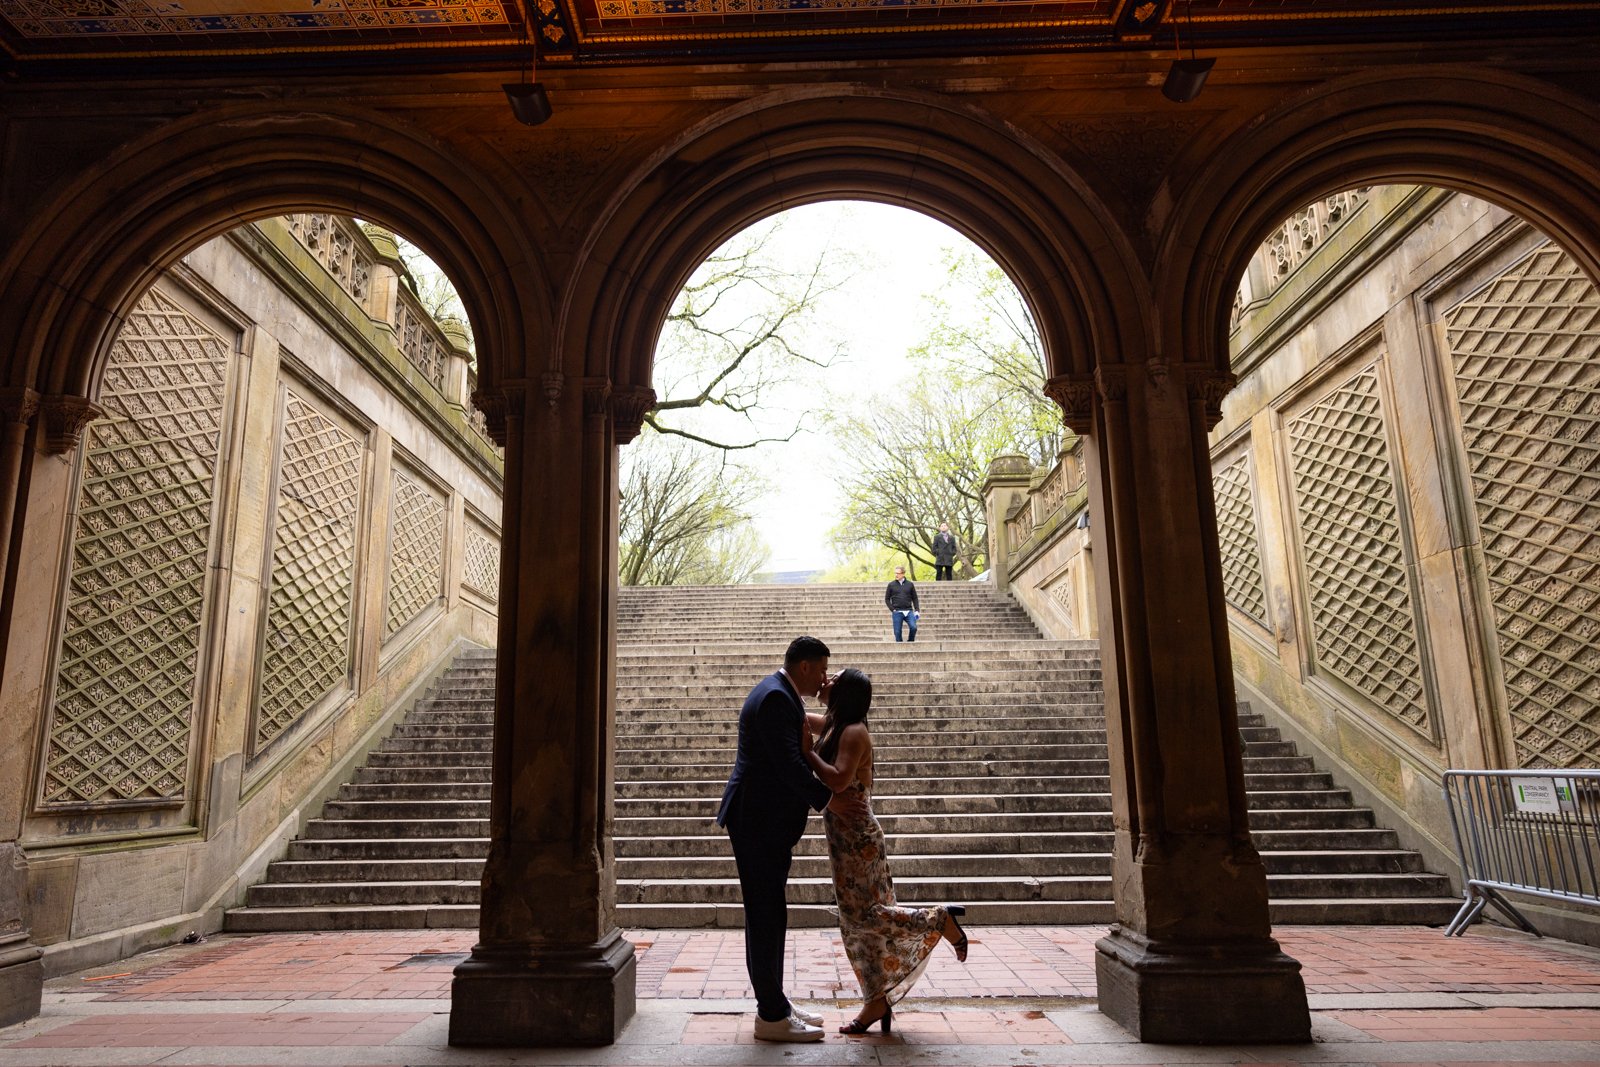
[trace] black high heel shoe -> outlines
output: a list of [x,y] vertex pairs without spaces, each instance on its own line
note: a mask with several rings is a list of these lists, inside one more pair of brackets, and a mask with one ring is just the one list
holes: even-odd
[[892,1029],[892,1008],[886,1004],[884,1012],[881,1016],[868,1020],[856,1019],[851,1022],[840,1027],[839,1033],[847,1035],[862,1035],[868,1033],[874,1023],[879,1023],[883,1034],[890,1034]]
[[951,943],[958,962],[966,963],[969,943],[967,935],[958,920],[958,916],[966,915],[966,908],[961,905],[946,905],[945,909],[959,936]]

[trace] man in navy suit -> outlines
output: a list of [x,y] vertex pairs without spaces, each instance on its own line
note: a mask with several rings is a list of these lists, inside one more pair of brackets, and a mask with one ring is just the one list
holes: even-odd
[[818,695],[827,683],[828,646],[815,637],[801,636],[788,645],[783,668],[759,682],[748,695],[740,712],[736,758],[716,820],[728,830],[736,861],[744,909],[747,970],[757,999],[756,1038],[777,1041],[813,1041],[822,1039],[821,1016],[793,1007],[782,989],[787,921],[786,886],[794,848],[803,834],[811,809],[823,810],[833,797],[829,788],[813,775],[802,753],[811,744],[801,697]]

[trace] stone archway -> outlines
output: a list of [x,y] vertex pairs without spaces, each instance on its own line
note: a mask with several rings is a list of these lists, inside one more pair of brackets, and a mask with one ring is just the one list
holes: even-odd
[[[487,185],[419,131],[355,109],[285,117],[274,109],[251,104],[175,123],[123,147],[60,192],[0,263],[0,286],[9,296],[0,308],[0,333],[9,348],[4,374],[7,429],[0,447],[0,542],[25,520],[25,449],[29,424],[41,414],[43,451],[60,454],[74,447],[82,430],[95,416],[100,372],[126,315],[156,277],[195,245],[251,219],[298,210],[326,210],[392,224],[427,248],[460,286],[465,306],[476,328],[484,379],[492,380],[508,362],[517,374],[531,336],[547,336],[539,268],[510,211]],[[12,615],[8,600],[0,619]]]
[[[651,402],[650,365],[660,325],[682,282],[708,252],[747,223],[787,206],[833,198],[871,199],[921,210],[968,234],[1010,273],[1035,312],[1055,375],[1048,386],[1073,428],[1089,438],[1092,507],[1113,551],[1097,555],[1116,828],[1118,930],[1100,946],[1101,1007],[1151,1040],[1304,1040],[1310,1029],[1299,969],[1269,937],[1264,870],[1249,837],[1221,598],[1191,575],[1218,571],[1214,541],[1206,560],[1204,438],[1222,391],[1212,367],[1161,357],[1149,334],[1151,295],[1129,238],[1068,168],[989,117],[940,97],[816,88],[760,98],[690,130],[636,171],[609,205],[580,254],[557,331],[560,370],[500,389],[507,448],[507,597],[515,606],[501,615],[503,651],[496,761],[497,796],[509,789],[509,822],[493,825],[479,948],[456,972],[451,1041],[495,1045],[613,1041],[633,1008],[632,952],[614,925],[610,835],[616,446],[631,439]],[[511,548],[520,542],[542,546],[543,567]]]
[[1543,83],[1504,73],[1456,68],[1400,77],[1391,73],[1353,76],[1306,93],[1234,136],[1190,173],[1168,179],[1187,190],[1172,209],[1154,272],[1158,291],[1176,294],[1160,305],[1162,337],[1176,350],[1194,354],[1226,373],[1228,316],[1237,282],[1251,256],[1273,227],[1308,202],[1355,185],[1411,181],[1451,188],[1501,204],[1555,239],[1594,277],[1600,280],[1600,217],[1592,177],[1600,163],[1594,135],[1600,120],[1594,105]]

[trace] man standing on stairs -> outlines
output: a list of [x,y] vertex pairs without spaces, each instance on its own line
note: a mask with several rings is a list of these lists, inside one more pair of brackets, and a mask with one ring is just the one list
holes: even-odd
[[810,747],[802,696],[817,696],[827,682],[828,646],[815,637],[801,636],[788,645],[783,668],[759,682],[748,695],[740,713],[735,761],[716,820],[728,830],[739,876],[745,921],[746,964],[757,1002],[756,1039],[804,1042],[822,1039],[821,1016],[793,1006],[782,989],[787,922],[786,888],[794,849],[804,832],[810,809],[823,810],[833,798],[833,792],[813,774],[802,753]]
[[901,642],[903,624],[909,631],[908,640],[914,642],[916,638],[919,610],[918,596],[914,583],[907,579],[904,566],[897,566],[894,571],[895,577],[886,587],[885,602],[891,614],[895,642]]
[[933,539],[932,546],[935,562],[935,581],[953,580],[953,566],[958,550],[957,542],[950,530],[947,522],[940,522],[939,531]]

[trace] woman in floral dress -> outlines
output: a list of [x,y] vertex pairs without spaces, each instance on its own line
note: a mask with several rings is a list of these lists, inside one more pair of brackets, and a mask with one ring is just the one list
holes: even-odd
[[818,740],[805,755],[819,778],[837,793],[859,789],[865,802],[859,816],[841,815],[830,807],[824,817],[844,947],[863,992],[864,1006],[854,1021],[840,1028],[840,1033],[861,1034],[878,1021],[886,1034],[892,1027],[892,1005],[905,996],[927,965],[929,956],[941,939],[950,940],[960,961],[966,960],[967,939],[956,918],[966,910],[956,905],[911,909],[897,904],[889,871],[882,828],[869,808],[873,769],[873,743],[865,721],[871,700],[871,681],[862,671],[847,668],[824,689],[827,715],[810,714],[807,719]]

